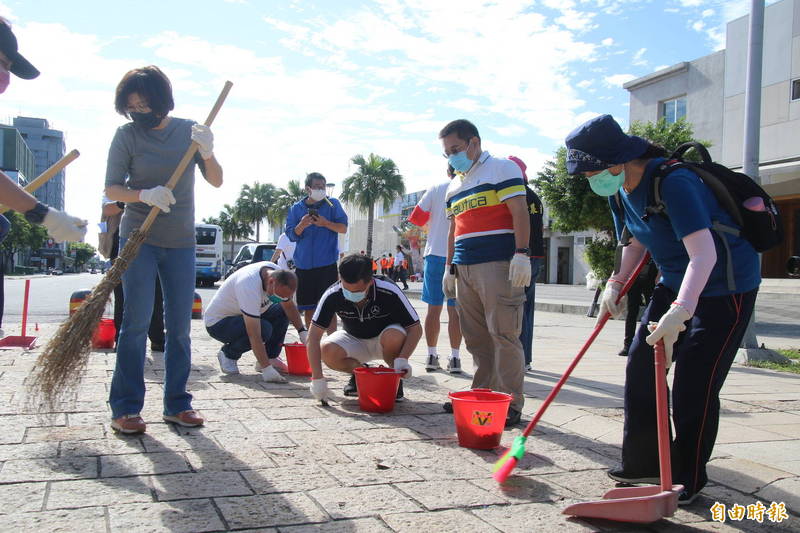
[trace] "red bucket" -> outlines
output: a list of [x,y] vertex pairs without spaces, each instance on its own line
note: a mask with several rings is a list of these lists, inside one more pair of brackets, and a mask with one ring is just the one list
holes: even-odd
[[389,412],[393,410],[395,403],[397,391],[402,373],[383,366],[377,367],[359,367],[354,369],[356,384],[358,390],[359,404],[361,410],[369,412]]
[[114,346],[116,330],[113,319],[101,319],[92,337],[92,348],[99,349],[112,349]]
[[499,446],[512,396],[508,394],[496,392],[486,389],[475,389],[468,391],[454,392],[449,394],[452,404],[456,427],[460,446],[467,448],[480,449],[492,449]]
[[288,344],[284,344],[289,374],[295,375],[310,376],[312,373],[310,365],[308,360],[306,346],[302,343],[292,343]]

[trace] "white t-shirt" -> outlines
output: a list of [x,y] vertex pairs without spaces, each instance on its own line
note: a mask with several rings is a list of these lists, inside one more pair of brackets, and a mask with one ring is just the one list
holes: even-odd
[[398,251],[395,256],[395,266],[402,266],[402,263],[404,259],[404,255],[403,253]]
[[275,270],[279,268],[277,264],[267,261],[263,261],[248,265],[238,270],[231,276],[225,280],[208,305],[204,314],[204,324],[209,327],[225,317],[244,315],[259,317],[272,305],[264,289],[260,273],[262,268],[266,267]]
[[288,261],[292,260],[296,245],[296,243],[291,241],[284,232],[280,236],[277,243],[276,248],[282,251],[282,253],[278,260],[277,264],[280,269],[289,269]]
[[450,180],[437,184],[427,190],[417,205],[422,210],[430,215],[427,240],[423,256],[434,255],[443,257],[447,257],[447,239],[449,228],[449,221],[446,215],[446,208],[445,197]]

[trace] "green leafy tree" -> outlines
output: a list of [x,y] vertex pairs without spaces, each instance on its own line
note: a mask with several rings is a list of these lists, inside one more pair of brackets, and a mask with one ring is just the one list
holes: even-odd
[[290,180],[286,188],[281,188],[277,189],[274,199],[268,211],[267,218],[268,222],[274,227],[284,228],[283,227],[287,218],[288,210],[297,202],[303,199],[306,195],[305,189],[301,184],[300,180]]
[[[548,207],[553,229],[566,233],[591,230],[599,231],[603,236],[592,241],[587,247],[587,261],[590,267],[601,280],[609,276],[613,267],[613,256],[616,244],[613,221],[607,199],[596,195],[589,186],[588,180],[579,176],[569,176],[566,171],[566,147],[558,148],[553,159],[545,163],[544,167],[533,181],[536,188],[540,191],[543,202]],[[684,120],[668,123],[662,119],[656,122],[634,122],[629,129],[629,134],[636,135],[647,139],[671,152],[683,143],[693,140],[693,130],[691,124]],[[700,141],[707,146],[711,143]]]
[[40,225],[30,224],[22,214],[12,211],[5,213],[10,223],[10,227],[9,232],[5,239],[0,246],[3,252],[3,261],[9,263],[12,271],[14,267],[14,257],[17,253],[27,249],[37,250],[41,248],[47,239],[48,235],[46,229]]
[[393,160],[372,153],[366,158],[362,155],[356,155],[350,161],[359,168],[356,172],[344,180],[341,199],[368,213],[366,255],[372,257],[372,242],[375,208],[375,204],[382,203],[384,210],[388,210],[396,199],[406,193],[403,178]]
[[69,242],[67,245],[67,254],[75,259],[75,271],[79,272],[85,264],[93,258],[96,252],[95,247],[87,243],[79,242]]

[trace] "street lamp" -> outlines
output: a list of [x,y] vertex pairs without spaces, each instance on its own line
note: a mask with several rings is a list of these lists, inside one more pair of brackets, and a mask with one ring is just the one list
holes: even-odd
[[325,188],[326,186],[326,193],[328,197],[332,197],[332,193],[335,186],[335,183],[329,183],[331,182],[327,183],[326,182]]

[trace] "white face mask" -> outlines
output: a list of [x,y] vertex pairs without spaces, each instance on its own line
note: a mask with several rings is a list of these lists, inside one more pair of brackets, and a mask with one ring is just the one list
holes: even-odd
[[309,196],[313,201],[318,202],[323,200],[326,196],[326,191],[323,189],[311,189],[311,194],[310,192]]

